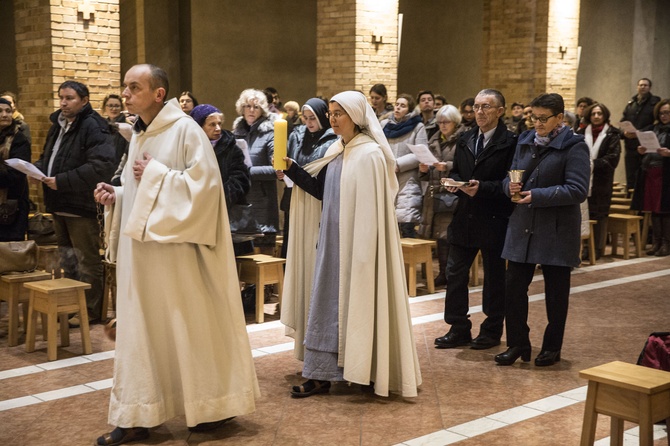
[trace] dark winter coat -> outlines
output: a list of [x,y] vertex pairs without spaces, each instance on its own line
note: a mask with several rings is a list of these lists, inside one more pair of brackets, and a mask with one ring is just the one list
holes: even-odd
[[[621,137],[621,132],[616,128],[610,125],[602,142],[598,151],[597,157],[593,161],[593,168],[591,193],[588,199],[589,214],[591,219],[597,219],[606,217],[609,213],[612,198],[614,174],[620,159],[621,149],[620,141]],[[580,129],[579,134],[585,134],[586,129]]]
[[[655,106],[661,99],[657,96],[649,95],[642,103],[637,104],[637,95],[632,97],[625,107],[621,121],[629,121],[634,125],[636,129],[641,130],[653,124],[654,120],[653,111]],[[626,150],[636,150],[639,145],[639,141],[635,138],[632,139],[624,138],[625,146]]]
[[[233,133],[236,139],[244,139],[247,143],[252,165],[250,169],[252,185],[246,200],[252,205],[253,215],[261,226],[264,234],[276,234],[279,227],[279,215],[277,191],[277,178],[272,162],[274,155],[274,122],[278,116],[270,112],[269,116],[260,117],[252,126],[248,125],[243,117],[238,117],[233,124]],[[269,244],[274,244],[274,239],[268,237]],[[263,244],[265,240],[259,239],[256,244]]]
[[222,177],[225,199],[226,199],[227,209],[236,204],[242,204],[246,203],[246,196],[250,189],[251,185],[251,177],[249,167],[245,164],[244,153],[236,144],[235,136],[229,131],[223,130],[220,138],[214,146],[214,150],[219,168]]
[[[88,102],[76,117],[70,128],[63,138],[52,168],[51,176],[56,178],[57,190],[53,190],[44,185],[44,201],[48,212],[62,212],[90,218],[96,218],[96,205],[93,198],[93,192],[98,182],[109,182],[115,171],[115,150],[112,137],[109,131],[109,123],[91,108]],[[47,135],[43,153],[35,165],[46,174],[53,147],[62,128],[58,120],[61,113],[60,109],[50,116],[52,126]]]
[[[512,165],[511,170],[529,170],[539,157],[540,161],[532,171],[524,174],[525,179],[522,190],[531,191],[532,202],[528,204],[517,204],[510,218],[502,257],[513,262],[575,267],[580,264],[581,228],[581,216],[580,205],[587,197],[590,174],[590,161],[589,151],[582,135],[576,135],[570,128],[566,127],[546,146],[535,146],[535,129],[521,134]],[[504,192],[509,196],[509,177],[503,180]]]
[[7,199],[18,200],[18,214],[13,224],[9,225],[0,225],[0,241],[17,241],[24,240],[27,228],[29,208],[28,191],[28,186],[25,174],[22,173],[6,165],[4,159],[17,158],[30,162],[31,160],[31,151],[30,144],[25,136],[20,130],[20,123],[14,119],[13,123],[0,132],[0,149],[9,142],[9,150],[6,157],[0,160],[0,189],[7,189]]
[[[641,167],[638,173],[631,205],[631,209],[642,211],[644,208],[644,201],[646,181],[647,166],[653,158],[662,163],[662,180],[661,203],[661,212],[670,212],[670,158],[653,153],[649,153],[644,155]],[[662,147],[666,147],[670,146],[670,126],[664,126],[657,123],[652,129],[656,134]]]
[[448,240],[452,244],[473,248],[499,249],[503,246],[509,217],[513,209],[513,205],[502,190],[502,180],[507,177],[514,154],[516,143],[516,136],[508,131],[503,121],[499,120],[497,127],[489,143],[475,160],[474,152],[479,126],[474,127],[460,136],[455,153],[453,167],[448,177],[458,181],[467,181],[474,179],[480,181],[478,193],[473,198],[459,190],[459,201],[450,228]]

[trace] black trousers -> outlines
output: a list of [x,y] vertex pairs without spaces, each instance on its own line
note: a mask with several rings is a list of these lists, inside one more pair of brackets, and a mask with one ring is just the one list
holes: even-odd
[[[446,323],[451,325],[450,331],[461,334],[470,332],[472,324],[468,314],[469,308],[469,270],[480,249],[460,246],[451,244],[449,249],[449,253],[446,270],[447,285],[446,290],[444,319]],[[504,316],[505,260],[501,258],[501,249],[481,249],[484,274],[482,297],[483,312],[487,316],[480,327],[480,334],[498,339],[502,336]]]
[[[505,312],[508,347],[521,347],[530,346],[529,329],[527,322],[528,316],[528,289],[533,277],[536,265],[509,261],[507,271],[505,307]],[[545,287],[545,300],[548,323],[545,330],[542,347],[542,351],[557,351],[561,349],[563,340],[568,311],[571,267],[562,266],[542,265]]]

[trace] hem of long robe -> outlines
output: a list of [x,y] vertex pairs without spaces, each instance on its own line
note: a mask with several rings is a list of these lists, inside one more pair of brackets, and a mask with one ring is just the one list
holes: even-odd
[[154,427],[160,425],[169,420],[181,415],[186,415],[186,426],[194,426],[200,423],[217,421],[228,418],[250,414],[255,411],[255,401],[256,393],[253,388],[248,391],[230,394],[225,396],[208,400],[201,400],[191,403],[183,403],[183,410],[178,411],[178,406],[169,411],[168,407],[176,405],[168,401],[164,400],[149,404],[137,403],[125,404],[115,398],[113,392],[110,398],[109,414],[108,421],[110,425],[126,428],[137,427]]
[[344,381],[343,374],[343,368],[337,366],[338,360],[338,354],[334,352],[329,352],[311,349],[305,346],[305,360],[303,366],[303,371],[302,376],[307,379],[313,379],[323,381]]

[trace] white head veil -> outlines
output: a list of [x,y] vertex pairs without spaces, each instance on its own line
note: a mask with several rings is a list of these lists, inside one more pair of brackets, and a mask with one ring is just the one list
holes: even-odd
[[361,130],[361,132],[366,134],[372,138],[380,147],[386,161],[391,186],[397,191],[398,187],[397,178],[395,174],[396,159],[391,149],[377,117],[374,111],[363,94],[357,91],[346,91],[337,94],[330,99],[331,102],[336,102],[345,110],[352,120]]

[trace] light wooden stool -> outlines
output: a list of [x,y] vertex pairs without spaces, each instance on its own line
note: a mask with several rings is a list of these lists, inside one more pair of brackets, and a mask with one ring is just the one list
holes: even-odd
[[582,241],[587,240],[587,247],[589,258],[589,265],[596,265],[595,245],[594,232],[594,227],[597,222],[594,220],[589,220],[589,235],[581,237]]
[[620,214],[625,214],[636,215],[637,211],[630,209],[630,206],[626,205],[618,204],[612,204],[610,207],[609,212],[613,214],[615,213]]
[[51,279],[51,274],[44,271],[36,271],[27,273],[11,273],[0,275],[0,301],[7,301],[9,310],[8,331],[8,346],[14,346],[18,345],[18,329],[19,323],[18,304],[23,302],[24,324],[24,329],[27,325],[27,319],[29,295],[28,289],[24,288],[23,284],[29,282]]
[[62,275],[60,263],[60,256],[57,245],[38,245],[38,269],[42,269],[52,274],[54,279],[60,278]]
[[408,294],[411,298],[416,296],[416,265],[421,264],[426,277],[426,286],[430,294],[435,293],[434,283],[434,279],[432,263],[432,248],[437,246],[436,241],[411,238],[401,238],[401,243],[403,256],[408,283]]
[[240,256],[236,257],[238,268],[239,280],[247,284],[256,284],[256,322],[260,323],[264,322],[264,289],[265,285],[278,284],[278,291],[279,305],[281,306],[284,273],[283,266],[287,259],[278,258],[263,254],[252,254],[254,255]]
[[639,424],[639,444],[643,446],[651,446],[653,442],[653,423],[670,417],[670,372],[640,366],[617,361],[580,371],[579,376],[588,380],[588,387],[580,446],[590,446],[594,444],[598,413],[611,416],[611,445],[623,445],[623,421],[626,420]]
[[60,314],[61,347],[69,346],[69,336],[68,313],[79,313],[81,334],[84,354],[91,354],[92,352],[89,330],[88,315],[84,290],[92,288],[90,284],[66,278],[25,283],[24,287],[30,289],[26,343],[26,352],[33,352],[35,348],[35,329],[37,312],[47,314],[47,356],[49,361],[57,359],[56,323]]
[[625,205],[629,207],[630,207],[632,200],[631,198],[613,197],[611,203],[612,204],[616,204]]
[[624,259],[629,259],[629,248],[631,236],[634,236],[634,241],[636,249],[637,257],[642,257],[642,248],[640,238],[640,222],[643,218],[637,215],[617,214],[610,214],[608,217],[608,231],[612,236],[612,254],[613,256],[617,254],[618,246],[618,234],[623,234],[623,239]]
[[116,311],[116,293],[117,289],[116,282],[116,263],[109,262],[105,260],[103,261],[104,271],[104,286],[102,307],[100,320],[104,322],[108,319],[108,311],[110,298],[112,303],[112,308]]

